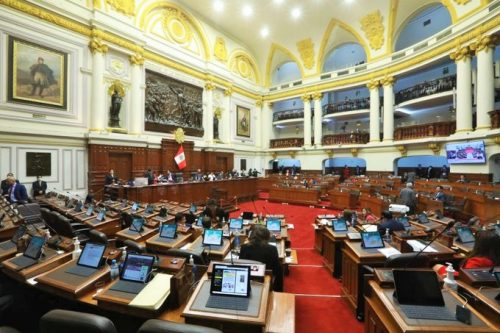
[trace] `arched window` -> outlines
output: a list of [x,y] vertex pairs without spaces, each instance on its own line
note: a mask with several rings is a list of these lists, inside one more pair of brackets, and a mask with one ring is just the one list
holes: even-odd
[[445,29],[453,23],[449,11],[441,4],[437,4],[423,9],[406,22],[399,34],[395,46],[395,51],[399,51],[417,43]]
[[323,67],[323,72],[328,72],[345,68],[354,66],[366,62],[366,55],[365,51],[362,46],[356,43],[347,43],[339,46],[335,48],[326,56],[325,61]]
[[301,73],[299,68],[297,64],[293,61],[289,61],[277,66],[272,75],[271,85],[276,85],[301,79]]

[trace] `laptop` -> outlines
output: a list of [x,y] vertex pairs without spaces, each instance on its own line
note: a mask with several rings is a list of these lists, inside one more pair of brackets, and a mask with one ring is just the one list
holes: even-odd
[[195,212],[196,214],[197,208],[197,207],[193,202],[190,206],[189,211],[194,214]]
[[147,215],[152,214],[154,213],[154,209],[155,209],[154,205],[150,204],[148,204],[145,210],[144,214]]
[[458,233],[457,239],[459,242],[464,243],[471,243],[475,242],[475,238],[470,228],[466,227],[456,227],[457,235]]
[[281,220],[272,218],[273,219],[267,219],[266,223],[266,227],[270,232],[270,233],[275,235],[277,237],[281,236]]
[[332,227],[334,231],[339,232],[347,232],[348,229],[346,221],[344,218],[341,218],[337,219],[333,219],[332,222]]
[[244,224],[248,224],[249,222],[253,221],[253,216],[254,216],[253,212],[247,211],[246,211],[242,213],[242,217]]
[[429,221],[427,216],[428,215],[424,213],[420,213],[418,216],[418,220],[420,224],[424,224],[429,223]]
[[106,249],[106,245],[102,244],[94,243],[87,242],[81,253],[75,266],[70,267],[66,272],[72,274],[84,277],[88,277],[96,272],[100,266],[102,258]]
[[383,248],[385,247],[384,242],[379,232],[377,231],[372,232],[372,231],[368,232],[364,231],[365,232],[360,232],[361,236],[362,243],[362,247],[365,249],[376,249]]
[[25,224],[21,224],[15,232],[10,240],[0,243],[0,249],[4,250],[8,250],[12,249],[17,248],[17,243],[21,237],[25,234],[27,230],[27,226]]
[[134,218],[129,228],[130,231],[139,232],[139,233],[143,231],[143,226],[145,222],[143,218]]
[[206,246],[222,246],[223,242],[223,230],[217,229],[205,229],[203,237],[203,245]]
[[174,224],[164,224],[160,226],[159,238],[160,237],[162,238],[173,239],[177,237],[177,224],[173,223]]
[[230,218],[229,221],[229,229],[232,230],[242,230],[243,228],[243,219],[239,218]]
[[132,208],[131,206],[131,211],[134,212],[136,212],[138,210],[139,206],[139,204],[137,203],[133,203]]
[[[393,274],[395,286],[394,296],[400,305],[402,311],[408,318],[452,321],[456,321],[455,314],[445,307],[445,305],[437,275],[434,271],[430,270],[393,269]],[[415,286],[419,286],[418,292],[415,292]]]
[[93,213],[94,210],[94,206],[93,205],[89,205],[89,206],[85,214],[86,214],[86,216],[90,217]]
[[42,249],[45,243],[45,238],[38,236],[32,236],[32,237],[23,255],[18,256],[10,261],[20,268],[19,270],[32,266],[38,263],[38,259],[39,260],[42,253]]
[[210,308],[229,309],[240,311],[244,311],[248,310],[251,289],[250,284],[250,266],[229,265],[221,264],[214,264],[211,277],[210,292],[206,306]]
[[82,201],[78,201],[75,206],[74,208],[74,212],[80,212],[82,211],[83,203]]
[[120,275],[120,280],[112,286],[109,290],[123,292],[133,294],[138,294],[146,285],[149,279],[155,259],[155,256],[144,255],[132,253],[128,253]]

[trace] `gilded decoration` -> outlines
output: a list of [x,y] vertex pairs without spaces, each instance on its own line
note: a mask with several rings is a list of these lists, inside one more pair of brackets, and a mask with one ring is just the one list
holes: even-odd
[[357,157],[358,156],[358,152],[359,152],[357,148],[352,148],[351,151],[351,153],[353,157]]
[[389,86],[394,84],[396,80],[395,79],[393,76],[386,76],[385,78],[380,81],[381,85],[385,86]]
[[248,55],[244,54],[245,53],[241,53],[231,58],[230,68],[232,72],[236,73],[243,78],[250,80],[257,83],[257,75],[251,60]]
[[407,147],[403,145],[400,145],[396,147],[400,153],[402,157],[403,156],[407,156],[407,151],[408,153]]
[[460,47],[460,45],[457,45],[457,47],[455,51],[450,54],[450,58],[455,61],[460,61],[468,58],[469,56],[470,58],[471,51],[469,47],[468,46]]
[[114,92],[116,91],[120,97],[124,97],[125,95],[125,88],[123,84],[119,80],[115,80],[108,88],[108,94],[109,96],[113,96]]
[[217,106],[214,110],[214,117],[218,119],[219,120],[221,119],[222,115],[223,108],[219,106]]
[[329,158],[332,158],[334,155],[334,150],[332,149],[328,149],[330,150],[325,150],[325,152]]
[[108,46],[102,42],[103,32],[100,30],[96,29],[92,29],[91,36],[91,40],[89,43],[89,48],[93,54],[97,52],[98,53],[107,53],[108,51]]
[[366,85],[369,90],[375,89],[379,87],[380,86],[380,82],[377,80],[372,80]]
[[313,100],[318,101],[316,100],[321,100],[322,98],[322,93],[318,92],[314,93],[311,96]]
[[497,45],[498,41],[498,39],[496,35],[487,35],[485,36],[480,36],[477,38],[477,42],[474,42],[469,48],[477,53],[483,50],[487,50],[493,48]]
[[428,147],[434,154],[435,155],[439,155],[441,149],[441,145],[437,143],[430,143],[429,145],[428,143]]
[[302,95],[301,98],[303,101],[304,102],[309,102],[311,99],[311,95],[309,94],[304,94],[306,95]]
[[215,42],[214,49],[214,54],[215,58],[223,62],[226,62],[228,57],[226,48],[225,41],[222,37],[217,37]]
[[130,63],[133,65],[137,65],[139,66],[143,65],[145,61],[142,50],[141,51],[136,53],[129,56]]
[[310,37],[301,41],[297,42],[297,47],[299,52],[305,68],[308,69],[312,69],[315,63],[314,56],[314,45]]
[[135,0],[106,0],[106,3],[114,8],[116,11],[121,12],[127,15],[134,16],[135,14]]
[[181,128],[177,128],[174,132],[174,137],[175,141],[179,144],[182,144],[185,140],[185,133],[183,129]]
[[364,32],[366,37],[367,38],[372,49],[377,50],[381,48],[384,44],[384,32],[383,17],[378,9],[373,13],[369,14],[362,18],[360,22],[361,24],[361,28]]
[[171,8],[164,9],[163,16],[163,25],[164,31],[168,37],[170,37],[175,43],[180,44],[186,46],[192,41],[193,37],[193,33],[190,25],[189,20],[184,13],[175,8]]
[[464,5],[470,2],[470,0],[454,0],[454,2],[460,5]]
[[208,81],[205,84],[204,89],[207,90],[214,90],[216,88],[214,84],[212,83],[214,82]]
[[232,88],[226,88],[228,89],[224,90],[224,96],[231,96],[233,92]]
[[256,100],[255,105],[259,108],[261,108],[262,107],[264,102],[263,102],[262,98],[258,100]]

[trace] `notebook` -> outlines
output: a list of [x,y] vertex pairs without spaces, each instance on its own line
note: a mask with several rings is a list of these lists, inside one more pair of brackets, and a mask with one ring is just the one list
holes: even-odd
[[137,294],[145,287],[150,275],[155,260],[154,256],[144,255],[132,253],[128,253],[120,275],[120,280],[112,286],[109,290],[118,291],[133,294]]
[[381,236],[379,232],[375,231],[376,232],[361,232],[362,247],[366,249],[373,249],[384,248],[385,246]]
[[231,309],[242,311],[248,310],[249,300],[251,288],[250,287],[250,266],[245,266],[218,264],[214,264],[211,278],[210,291],[210,295],[206,304],[206,307],[214,308]]
[[347,224],[344,218],[341,218],[337,219],[333,219],[332,222],[332,227],[334,231],[339,232],[347,231],[348,229]]
[[87,242],[78,259],[76,266],[71,267],[65,272],[72,274],[80,276],[87,277],[95,273],[99,267],[107,245]]
[[223,230],[215,229],[205,229],[203,239],[203,245],[210,246],[221,246],[223,243]]
[[32,237],[24,253],[20,256],[18,256],[10,261],[15,264],[19,267],[19,270],[35,265],[38,261],[42,253],[42,249],[45,243],[45,238],[38,236],[32,236]]
[[470,228],[466,227],[457,227],[456,230],[458,235],[457,240],[461,242],[462,243],[470,243],[475,242],[475,238]]
[[176,238],[177,234],[176,235],[177,228],[177,224],[173,223],[175,224],[164,224],[160,226],[160,230],[159,237],[163,238],[172,239]]

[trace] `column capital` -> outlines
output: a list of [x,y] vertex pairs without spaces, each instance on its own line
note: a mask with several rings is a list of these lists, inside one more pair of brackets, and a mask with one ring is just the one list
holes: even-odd
[[380,81],[378,80],[372,80],[366,85],[369,90],[375,89],[379,87],[380,85]]
[[455,51],[450,54],[450,59],[456,61],[456,62],[469,58],[471,54],[471,50],[470,50],[469,46],[460,47],[460,45],[458,45]]
[[323,95],[321,92],[316,92],[311,95],[311,96],[314,101],[321,100]]
[[272,109],[273,105],[273,102],[269,101],[264,102],[266,103],[269,109]]
[[311,95],[309,94],[304,94],[306,95],[302,95],[301,98],[303,101],[304,102],[309,102],[311,99]]
[[264,102],[262,98],[259,99],[255,101],[255,105],[259,108],[261,108],[264,104]]
[[129,56],[129,60],[132,65],[142,66],[144,64],[145,60],[144,56],[143,55],[143,49],[141,48],[139,49],[138,49],[136,53]]
[[477,38],[476,42],[472,43],[470,46],[471,50],[476,52],[477,53],[481,51],[491,49],[495,47],[498,44],[499,40],[496,35],[482,35]]
[[390,86],[394,84],[396,80],[395,79],[393,76],[387,76],[380,80],[380,84],[384,86]]
[[108,52],[108,47],[102,40],[103,32],[100,30],[93,28],[91,32],[91,40],[88,45],[88,46],[90,50],[93,54],[98,53],[103,53],[103,54]]
[[224,96],[227,96],[228,97],[232,95],[233,91],[231,87],[228,87],[228,88],[224,90]]
[[212,81],[207,81],[205,84],[204,88],[205,90],[209,90],[210,91],[215,89],[216,88]]

